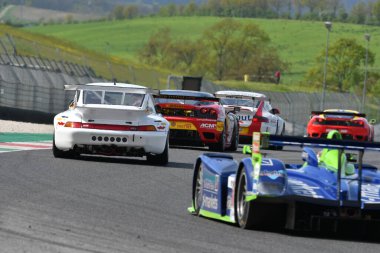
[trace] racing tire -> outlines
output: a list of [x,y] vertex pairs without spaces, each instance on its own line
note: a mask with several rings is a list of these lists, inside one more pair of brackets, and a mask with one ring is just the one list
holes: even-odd
[[68,151],[64,151],[57,148],[55,144],[55,133],[53,136],[53,143],[52,148],[53,156],[56,158],[73,158],[75,155],[74,151],[70,150]]
[[199,215],[202,204],[202,185],[203,177],[202,168],[202,164],[199,160],[196,165],[195,170],[193,184],[193,192],[192,196],[193,200],[194,213],[195,215]]
[[147,154],[147,161],[152,164],[159,165],[165,165],[168,163],[169,159],[169,143],[168,139],[167,139],[164,151],[160,154]]
[[260,202],[256,199],[248,202],[245,200],[247,189],[247,175],[244,166],[241,166],[238,171],[237,177],[237,181],[235,185],[234,205],[235,211],[235,220],[237,224],[240,228],[247,229],[253,229],[276,230],[280,231],[284,229],[286,220],[287,206],[283,204],[269,203],[264,203]]
[[211,144],[209,145],[209,149],[213,151],[217,151],[221,152],[225,151],[225,143],[226,139],[225,132],[225,126],[223,131],[222,131],[220,140],[215,144]]
[[247,176],[244,167],[240,167],[237,177],[237,180],[235,188],[234,204],[235,212],[235,219],[239,227],[245,229],[249,229],[253,228],[254,224],[253,210],[253,206],[252,201],[247,202],[245,199],[247,190]]
[[239,135],[238,124],[235,120],[233,134],[231,141],[231,145],[229,149],[231,151],[236,151],[238,149],[239,139]]

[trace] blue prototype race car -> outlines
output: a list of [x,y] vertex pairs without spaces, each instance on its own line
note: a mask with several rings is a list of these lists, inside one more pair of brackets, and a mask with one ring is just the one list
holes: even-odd
[[[194,168],[192,199],[192,206],[188,209],[192,214],[234,223],[243,228],[266,229],[276,228],[301,231],[315,231],[337,233],[348,230],[368,233],[380,239],[380,174],[376,167],[363,164],[363,155],[365,150],[380,151],[380,143],[369,143],[339,140],[340,133],[335,131],[330,134],[330,139],[321,139],[285,136],[268,136],[266,140],[260,133],[254,133],[253,149],[249,146],[245,146],[243,152],[252,153],[252,158],[246,158],[238,162],[229,154],[206,153],[197,158]],[[277,158],[264,158],[260,152],[260,142],[265,144],[303,146],[302,164],[286,164]],[[323,148],[319,158],[311,147]],[[348,150],[355,153],[346,154]]]

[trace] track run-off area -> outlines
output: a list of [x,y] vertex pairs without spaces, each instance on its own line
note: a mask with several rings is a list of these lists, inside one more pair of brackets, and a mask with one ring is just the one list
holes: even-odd
[[[203,152],[209,152],[207,148],[189,148],[171,147],[168,166],[155,166],[148,164],[144,158],[120,158],[85,156],[75,159],[58,159],[53,157],[52,150],[47,149],[0,153],[0,252],[102,252],[106,253],[123,252],[282,252],[296,253],[301,252],[343,252],[380,252],[379,242],[311,235],[249,230],[243,230],[233,225],[204,218],[193,216],[186,211],[191,204],[191,192],[194,160]],[[286,148],[282,151],[267,151],[268,155],[290,162],[301,163],[301,153],[293,148]],[[366,163],[378,165],[380,160],[377,153],[367,152],[364,158]],[[237,152],[231,153],[238,161],[246,156],[241,153],[242,144]],[[41,140],[47,145],[51,145],[48,140]],[[2,139],[2,143],[11,143]]]

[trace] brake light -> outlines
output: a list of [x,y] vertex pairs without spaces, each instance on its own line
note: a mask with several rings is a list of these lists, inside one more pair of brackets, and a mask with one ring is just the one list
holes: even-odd
[[69,122],[71,121],[67,122],[66,123],[64,126],[64,127],[73,128],[82,128],[82,123],[80,122]]
[[354,125],[359,126],[364,126],[364,122],[360,120],[354,120],[353,123]]
[[324,123],[325,121],[325,119],[323,118],[317,118],[311,123],[314,125],[319,125]]
[[137,131],[156,131],[156,127],[152,125],[147,125],[143,126],[139,126]]
[[217,111],[213,109],[210,109],[210,114],[213,116],[217,114]]
[[206,114],[208,112],[208,108],[201,108],[200,112],[203,114]]

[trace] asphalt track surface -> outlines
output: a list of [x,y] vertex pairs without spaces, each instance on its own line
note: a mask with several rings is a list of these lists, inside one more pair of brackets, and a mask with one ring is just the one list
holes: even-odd
[[[327,238],[319,236],[248,230],[244,230],[229,224],[190,215],[187,210],[191,202],[192,169],[196,157],[207,149],[197,148],[170,148],[170,162],[166,167],[153,166],[146,163],[145,159],[135,158],[115,158],[83,157],[79,159],[54,159],[50,150],[23,151],[0,154],[0,252],[102,252],[106,253],[121,252],[266,252],[287,252],[291,253],[304,252],[340,252],[344,253],[355,252],[380,252],[380,243],[340,238]],[[271,151],[268,153],[291,162],[300,161],[300,153],[292,151]],[[377,163],[380,159],[373,155],[366,155],[367,162]],[[236,151],[233,155],[237,160],[245,156]]]

